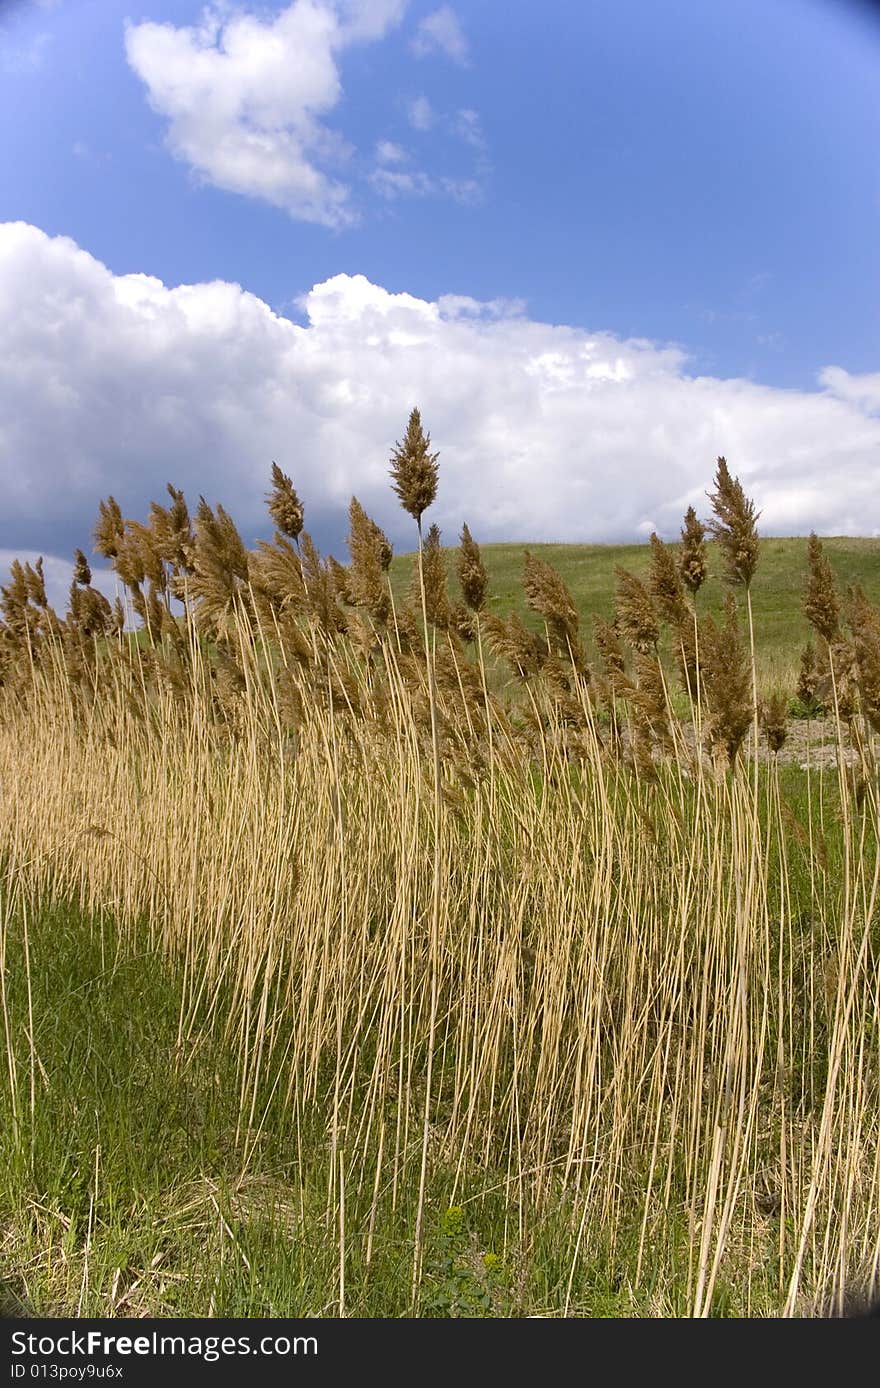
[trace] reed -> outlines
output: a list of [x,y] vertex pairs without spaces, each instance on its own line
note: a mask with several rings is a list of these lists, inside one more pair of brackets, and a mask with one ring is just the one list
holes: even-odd
[[[0,1094],[0,1249],[20,1294],[84,1314],[168,1311],[186,1265],[203,1309],[244,1308],[243,1314],[801,1314],[878,1286],[880,1006],[877,989],[879,611],[855,588],[834,614],[815,545],[805,592],[808,615],[830,653],[838,765],[783,765],[792,688],[760,700],[735,593],[758,581],[755,510],[725,469],[716,478],[716,521],[730,588],[721,620],[693,611],[705,554],[693,515],[686,566],[654,538],[649,582],[619,572],[616,621],[594,620],[595,668],[582,649],[581,616],[562,577],[533,553],[524,559],[524,598],[542,629],[491,612],[480,551],[464,528],[457,573],[472,627],[461,638],[438,531],[421,532],[440,474],[416,410],[391,457],[392,481],[419,537],[418,602],[391,603],[386,537],[353,499],[347,567],[317,552],[290,480],[274,467],[269,505],[277,534],[249,552],[224,508],[199,501],[193,524],[179,492],[142,527],[103,501],[96,532],[146,630],[130,631],[95,601],[84,555],[64,618],[49,611],[40,566],[16,566],[0,596],[0,855],[0,1004],[4,1053]],[[140,1219],[147,1205],[162,1225],[165,1282],[152,1270]],[[136,1277],[112,1249],[137,1233]],[[815,655],[804,668],[801,694],[819,700]],[[510,669],[485,667],[482,640]],[[681,694],[669,679],[677,660],[685,676]],[[93,1023],[75,1002],[86,985]],[[757,718],[767,746],[747,740]]]

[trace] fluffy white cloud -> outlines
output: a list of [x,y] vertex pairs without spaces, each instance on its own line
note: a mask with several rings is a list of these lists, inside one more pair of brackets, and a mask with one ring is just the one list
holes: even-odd
[[873,413],[880,412],[880,372],[853,376],[840,367],[829,366],[820,371],[819,380],[833,394],[844,400],[849,401]]
[[199,25],[185,27],[149,22],[126,26],[126,51],[130,65],[146,85],[151,106],[169,121],[167,140],[171,151],[205,180],[223,189],[262,199],[301,219],[336,227],[354,220],[348,184],[339,176],[351,151],[340,136],[323,122],[342,96],[336,56],[349,44],[377,40],[401,19],[407,0],[297,0],[271,19],[236,11],[206,10]]
[[468,45],[455,11],[449,5],[444,5],[424,18],[420,23],[411,44],[412,52],[421,57],[440,52],[460,64],[466,63],[468,56]]
[[441,484],[433,515],[451,542],[465,519],[479,540],[575,541],[641,538],[651,526],[672,537],[691,502],[704,514],[716,455],[723,452],[762,510],[763,533],[880,533],[880,489],[875,485],[880,429],[877,378],[830,370],[817,391],[778,390],[743,380],[690,376],[680,348],[532,321],[517,304],[446,295],[435,302],[385,290],[361,276],[336,275],[303,296],[304,325],[295,324],[235,284],[213,282],[170,289],[146,275],[116,276],[73,243],[20,223],[0,225],[0,546],[67,555],[87,542],[100,499],[113,492],[127,514],[142,516],[168,480],[231,508],[248,542],[270,529],[263,501],[272,459],[293,475],[319,541],[339,543],[346,530],[344,509],[353,492],[399,543],[412,545],[411,527],[390,490],[387,458],[416,403],[440,453]]

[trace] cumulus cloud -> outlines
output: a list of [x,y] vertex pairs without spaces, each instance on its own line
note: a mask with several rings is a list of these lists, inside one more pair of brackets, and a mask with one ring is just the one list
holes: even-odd
[[850,401],[870,413],[880,413],[880,372],[853,376],[838,366],[828,366],[820,372],[819,380],[833,394],[844,400]]
[[324,121],[340,100],[342,89],[337,60],[339,53],[351,44],[378,40],[402,18],[406,0],[297,0],[272,18],[223,9],[205,11],[200,24],[182,27],[154,22],[127,24],[125,38],[128,62],[145,84],[151,106],[168,120],[167,142],[173,154],[206,181],[225,190],[260,198],[304,220],[337,227],[354,221],[349,186],[341,176],[351,149]]
[[420,58],[437,53],[442,53],[459,64],[466,64],[468,57],[468,45],[455,11],[449,5],[444,5],[424,18],[420,23],[411,44],[412,51]]
[[480,541],[600,541],[642,538],[650,527],[674,537],[689,503],[704,515],[716,455],[723,452],[762,510],[763,533],[879,533],[877,376],[855,376],[836,366],[816,391],[779,390],[745,380],[692,376],[680,347],[534,321],[520,304],[447,294],[431,302],[343,273],[313,287],[301,300],[303,323],[292,323],[236,284],[217,282],[169,288],[146,274],[117,276],[71,241],[20,223],[0,225],[0,547],[70,557],[75,545],[86,546],[101,498],[113,492],[128,515],[142,516],[168,480],[233,511],[248,543],[271,530],[263,501],[272,459],[293,475],[319,543],[341,549],[347,502],[353,492],[399,544],[412,545],[411,528],[388,486],[388,457],[416,403],[440,453],[441,483],[433,515],[451,542],[465,519]]

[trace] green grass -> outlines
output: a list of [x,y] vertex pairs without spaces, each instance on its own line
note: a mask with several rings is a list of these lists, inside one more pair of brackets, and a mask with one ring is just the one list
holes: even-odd
[[[334,1157],[327,1115],[347,1108],[334,1098],[335,1050],[325,1048],[308,1095],[276,1089],[295,1012],[280,1011],[267,1031],[265,1064],[249,1070],[235,1040],[254,1031],[250,1011],[237,1032],[235,997],[218,990],[207,1021],[189,1034],[193,988],[174,950],[158,953],[156,922],[137,925],[144,899],[120,923],[82,911],[62,898],[81,882],[93,901],[119,902],[123,871],[96,892],[87,856],[74,847],[58,898],[25,911],[0,897],[0,1002],[10,1045],[0,1048],[0,1315],[292,1316],[689,1315],[693,1267],[692,1172],[681,1169],[681,1148],[659,1142],[654,1166],[638,1110],[657,1050],[641,1072],[632,1115],[621,1107],[621,1134],[639,1133],[618,1152],[609,1187],[615,1222],[592,1222],[580,1242],[578,1190],[556,1176],[568,1143],[566,1103],[546,1147],[547,1189],[539,1208],[516,1196],[515,1163],[487,1141],[450,1154],[442,1142],[461,1038],[447,1018],[436,1066],[421,1274],[414,1299],[410,1283],[418,1201],[418,1143],[393,1164],[400,1189],[391,1190],[373,1147],[345,1134]],[[783,960],[786,992],[777,1012],[772,988],[755,1073],[762,1075],[745,1188],[736,1205],[724,1265],[711,1305],[713,1315],[779,1314],[785,1289],[776,1270],[781,1232],[790,1251],[798,1227],[752,1213],[752,1198],[779,1161],[777,1027],[786,1056],[786,1120],[798,1139],[798,1191],[812,1150],[835,1048],[844,1057],[858,1115],[872,1112],[877,1024],[865,1025],[866,1062],[847,1031],[857,1004],[874,1019],[873,984],[854,967],[850,1010],[842,993],[831,1013],[825,966],[854,954],[841,921],[869,914],[865,951],[872,964],[880,947],[870,865],[877,862],[873,801],[847,812],[842,780],[785,766],[779,771],[785,815],[777,824],[770,810],[768,768],[757,773],[762,884],[766,956],[752,960],[756,993]],[[451,920],[462,920],[462,978],[477,977],[462,908],[477,882],[485,908],[480,949],[506,944],[511,909],[521,907],[524,942],[538,916],[549,930],[593,896],[578,894],[596,873],[567,870],[574,842],[588,870],[600,834],[580,835],[580,806],[612,812],[610,801],[594,799],[581,764],[563,764],[548,781],[531,765],[522,781],[499,769],[491,857],[481,877],[453,881]],[[706,818],[705,802],[671,771],[634,807],[625,778],[618,783],[619,847],[609,859],[608,918],[626,941],[632,912],[615,908],[631,892],[644,935],[634,936],[627,989],[655,976],[661,993],[669,978],[651,954],[702,888],[702,835],[727,831],[725,815]],[[342,783],[353,812],[344,821],[350,856],[344,895],[327,897],[326,962],[332,970],[342,900],[352,912],[350,948],[378,957],[373,935],[389,923],[383,879],[392,819],[377,819],[376,839],[359,832],[372,815],[357,773]],[[761,675],[788,681],[809,630],[801,610],[806,540],[764,540],[753,596]],[[175,774],[185,762],[164,718],[157,720],[165,743],[113,744],[117,771],[132,761],[139,844],[167,845],[168,862],[158,853],[160,894],[191,866],[187,832],[177,837]],[[615,563],[645,574],[648,546],[532,546],[561,571],[582,612],[612,613]],[[119,784],[94,767],[97,742],[87,747],[86,776],[74,794],[62,778],[28,830],[16,829],[28,851],[57,818],[56,854],[75,839],[84,802],[97,823],[122,818]],[[880,541],[839,539],[824,543],[840,585],[860,581],[875,601],[880,595]],[[403,1101],[384,1080],[367,1131],[395,1133],[396,1114],[423,1111],[424,1030],[407,1041],[414,1087]],[[525,612],[520,582],[523,546],[486,547],[493,610]],[[365,1110],[378,1043],[370,1012],[359,1014],[347,1077],[349,1113]],[[630,1036],[611,968],[604,998],[601,1074],[613,1075]],[[142,820],[141,756],[149,745],[164,779],[168,816]],[[321,838],[320,797],[305,779],[309,817],[297,844],[323,869],[335,840]],[[283,947],[272,958],[278,996],[309,997]],[[729,850],[731,871],[746,874],[752,849],[732,840],[706,859],[711,872]],[[196,970],[217,892],[200,901],[191,959]],[[243,1076],[253,1075],[258,1132],[242,1131]],[[10,740],[6,785],[16,787],[20,753],[39,744],[33,734]],[[864,1175],[856,1137],[843,1160],[849,1200]],[[690,897],[682,898],[677,832],[692,845]],[[465,814],[452,863],[462,872],[476,822]],[[261,845],[268,784],[255,779],[255,842]],[[713,576],[699,596],[701,611],[719,608],[724,586]],[[222,843],[247,842],[248,802],[240,825],[228,817]],[[413,556],[401,556],[391,570],[398,595],[405,590]],[[529,980],[508,990],[526,1016],[533,997]],[[658,1022],[650,990],[639,1015],[647,1035]],[[665,1084],[675,1066],[676,1041],[658,1071]],[[520,855],[525,827],[537,867]],[[697,958],[704,939],[696,930],[687,945]],[[644,1237],[650,1254],[634,1275]],[[367,863],[367,891],[353,896]],[[754,894],[757,869],[742,878]]]
[[[614,605],[614,566],[621,565],[644,579],[649,567],[650,545],[500,544],[481,548],[490,583],[489,609],[503,615],[514,609],[534,625],[537,619],[527,612],[521,585],[523,554],[526,548],[558,569],[571,591],[582,618],[582,628],[590,641],[589,614],[597,613],[609,619]],[[788,683],[811,631],[802,610],[807,548],[806,538],[770,538],[762,538],[759,564],[752,588],[757,663],[765,684]],[[880,539],[833,537],[821,541],[842,593],[852,583],[861,583],[872,601],[880,601]],[[698,611],[720,613],[725,592],[715,543],[708,543],[710,576],[698,594]],[[406,594],[414,556],[402,555],[393,560],[391,574],[396,598]],[[455,576],[455,548],[447,550],[451,593],[458,594]]]
[[[18,1117],[11,1111],[8,1085],[0,1086],[0,1314],[17,1316],[304,1317],[339,1315],[339,1201],[328,1197],[330,1170],[326,1124],[317,1104],[314,1128],[296,1139],[285,1107],[263,1094],[269,1117],[245,1170],[236,1140],[239,1086],[232,1052],[221,1037],[205,1033],[183,1049],[177,1041],[182,978],[145,942],[134,951],[130,934],[123,944],[109,918],[90,918],[71,905],[56,902],[27,915],[27,941],[32,994],[27,997],[23,917],[13,916],[6,929],[6,1001],[17,1068]],[[560,1315],[570,1291],[570,1314],[591,1317],[687,1315],[687,1220],[672,1209],[652,1231],[653,1258],[668,1274],[655,1282],[649,1266],[635,1290],[632,1275],[639,1238],[638,1200],[606,1246],[594,1232],[572,1269],[572,1232],[578,1221],[572,1191],[562,1186],[540,1221],[521,1235],[505,1170],[477,1162],[453,1195],[454,1164],[433,1163],[426,1223],[426,1254],[415,1315],[433,1317]],[[390,1318],[413,1314],[409,1283],[415,1187],[403,1191],[397,1206],[384,1200],[369,1266],[363,1255],[372,1177],[355,1159],[349,1169],[345,1310],[347,1315]],[[779,1293],[768,1270],[766,1286],[752,1273],[747,1304],[742,1286],[720,1286],[713,1315],[773,1314]],[[34,1017],[34,1096],[29,1094],[29,1012]],[[794,898],[807,889],[802,864],[792,862]],[[646,1176],[634,1152],[629,1177],[636,1191]],[[766,1260],[772,1266],[773,1226],[768,1226]],[[803,777],[787,776],[796,801]],[[667,1276],[677,1262],[682,1270],[678,1287]]]
[[[296,1133],[288,1107],[263,1086],[257,1106],[267,1118],[244,1168],[238,1139],[239,1079],[233,1052],[218,1026],[181,1045],[177,1036],[184,980],[150,945],[145,927],[119,935],[110,917],[95,918],[57,900],[37,910],[5,916],[5,1002],[16,1069],[17,1114],[12,1110],[9,1085],[0,1085],[0,1313],[17,1315],[332,1316],[339,1314],[339,1200],[331,1176],[326,1104],[318,1095],[309,1124]],[[688,1221],[676,1203],[651,1228],[652,1256],[636,1290],[633,1283],[647,1151],[632,1153],[620,1197],[627,1210],[607,1247],[594,1231],[572,1266],[572,1237],[578,1221],[572,1190],[561,1185],[539,1221],[522,1232],[507,1170],[477,1159],[455,1188],[455,1162],[432,1161],[426,1224],[426,1252],[415,1315],[448,1317],[560,1315],[570,1293],[570,1314],[589,1316],[686,1316]],[[363,1318],[413,1315],[409,1284],[416,1183],[381,1203],[371,1262],[365,1260],[365,1239],[373,1180],[369,1154],[353,1153],[346,1167],[345,1312]],[[772,1275],[776,1225],[770,1220],[746,1252],[766,1265],[766,1276],[732,1277],[718,1288],[713,1315],[777,1314],[780,1294]],[[826,950],[825,927],[813,918],[808,851],[794,838],[789,848],[785,888],[796,936],[793,946],[804,957]],[[809,1113],[824,1087],[825,1041],[821,1024],[791,1089]],[[827,850],[835,878],[843,851],[835,782],[824,785]],[[787,767],[782,775],[784,798],[798,821],[807,820],[806,775]],[[774,909],[782,906],[781,864],[772,848],[767,863]],[[664,1178],[662,1165],[653,1174],[658,1190]]]
[[[275,1105],[246,1170],[237,1147],[238,1081],[231,1049],[220,1038],[204,1035],[182,1050],[177,1043],[182,979],[147,945],[133,953],[121,945],[110,919],[92,919],[59,902],[27,915],[35,1057],[33,1108],[30,1100],[28,1004],[22,917],[11,919],[6,932],[7,995],[19,1094],[17,1119],[10,1105],[8,1084],[0,1087],[0,1316],[335,1316],[339,1312],[337,1203],[328,1201],[329,1161],[323,1116],[298,1144],[283,1105]],[[570,1271],[567,1259],[572,1213],[564,1197],[525,1246],[516,1240],[504,1172],[482,1167],[450,1203],[454,1168],[435,1169],[427,1219],[427,1251],[417,1313],[426,1316],[502,1316],[558,1313]],[[352,1168],[346,1255],[346,1314],[369,1318],[411,1315],[409,1280],[415,1190],[406,1191],[395,1210],[386,1200],[369,1267],[364,1257],[367,1200],[356,1198],[357,1165]],[[652,1314],[650,1287],[634,1299],[627,1290],[621,1248],[610,1261],[598,1249],[577,1273],[572,1300],[581,1315]],[[683,1303],[667,1313],[686,1313]]]

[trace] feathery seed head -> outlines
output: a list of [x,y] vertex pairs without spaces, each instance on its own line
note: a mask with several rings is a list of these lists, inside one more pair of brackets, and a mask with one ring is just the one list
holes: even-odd
[[81,586],[86,587],[91,584],[91,571],[87,561],[86,557],[81,549],[76,549],[74,563],[74,582]]
[[858,687],[862,711],[874,732],[880,731],[880,610],[868,600],[860,585],[849,589],[847,599],[848,621],[852,634],[851,650],[854,656],[854,674]]
[[171,506],[167,508],[152,502],[150,507],[149,528],[152,539],[152,546],[160,560],[171,565],[176,574],[191,572],[194,539],[188,510],[183,492],[168,483],[166,489],[172,500]]
[[280,531],[294,541],[298,540],[303,528],[304,520],[304,509],[290,478],[278,466],[273,460],[271,467],[272,487],[268,497],[268,510],[275,524]]
[[120,508],[112,494],[107,500],[99,502],[99,518],[94,528],[93,534],[95,551],[107,559],[114,559],[124,531],[124,522]]
[[404,439],[396,444],[391,455],[391,474],[393,486],[405,510],[420,524],[422,514],[435,500],[438,482],[437,453],[430,453],[430,435],[423,432],[419,410],[415,408],[411,411]]
[[[436,524],[432,524],[427,532],[422,549],[422,569],[424,585],[427,620],[440,628],[448,629],[451,622],[451,611],[447,587],[447,573],[445,556],[441,544],[441,533]],[[420,600],[419,576],[418,568],[413,567],[412,598],[414,605]]]
[[731,476],[724,456],[718,456],[715,481],[716,491],[709,496],[716,519],[708,527],[711,534],[717,539],[723,558],[725,579],[729,584],[749,587],[757,565],[759,548],[756,524],[759,515],[750,499],[746,497],[739,479]]
[[[350,528],[347,542],[352,562],[347,576],[347,588],[353,604],[367,609],[378,624],[384,625],[390,615],[391,605],[388,586],[384,576],[392,557],[392,548],[381,529],[366,513],[356,498],[352,497],[349,508]],[[331,567],[335,582],[337,571]]]
[[771,751],[775,754],[780,751],[787,738],[788,708],[788,701],[785,695],[776,691],[763,704],[761,710],[761,725],[768,742]]
[[820,712],[824,704],[819,689],[828,672],[827,662],[823,661],[817,652],[812,641],[808,641],[800,657],[799,672],[796,689],[797,697],[810,714]]
[[810,533],[808,544],[808,569],[804,610],[809,622],[827,643],[832,644],[839,638],[840,607],[831,566],[824,554],[823,547],[814,531]]
[[578,642],[579,615],[570,591],[559,573],[548,563],[525,551],[524,558],[523,586],[528,607],[542,617],[563,654],[567,654]]
[[684,590],[674,554],[672,550],[660,540],[656,533],[652,532],[650,539],[651,549],[651,564],[649,582],[650,591],[663,617],[674,627],[680,626],[690,615]]
[[465,603],[474,612],[480,611],[484,605],[488,586],[488,577],[481,556],[479,546],[473,539],[466,522],[461,532],[457,564],[459,582]]
[[24,565],[24,578],[28,596],[31,602],[36,606],[42,609],[48,609],[48,602],[45,584],[43,559],[41,555],[33,566],[28,563]]
[[707,572],[707,564],[705,538],[706,528],[697,516],[694,507],[690,506],[686,513],[681,534],[681,547],[679,557],[679,570],[682,581],[691,594],[695,595],[705,580]]
[[660,635],[657,612],[649,589],[641,580],[620,566],[616,566],[616,605],[619,627],[634,650],[647,654],[655,648]]
[[725,598],[724,622],[719,627],[710,616],[705,619],[701,641],[703,685],[708,711],[705,733],[714,753],[725,753],[729,765],[732,766],[752,722],[751,675],[750,663],[741,638],[736,604],[733,594],[729,592]]
[[354,602],[351,586],[351,571],[343,565],[333,555],[328,555],[327,559],[328,569],[332,577],[338,601],[352,607]]

